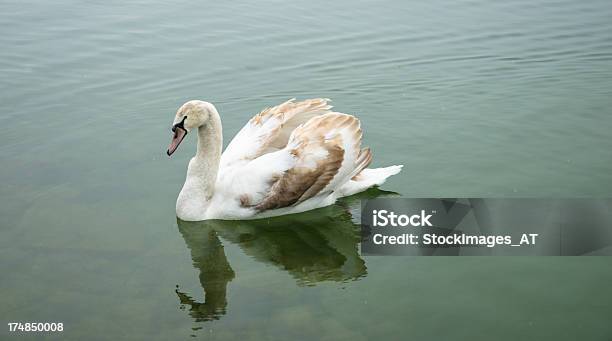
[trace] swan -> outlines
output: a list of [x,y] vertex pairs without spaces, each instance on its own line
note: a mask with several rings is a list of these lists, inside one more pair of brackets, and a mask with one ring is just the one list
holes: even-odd
[[354,116],[332,111],[327,99],[318,98],[299,101],[291,99],[279,105],[265,109],[250,119],[229,144],[222,154],[223,143],[221,118],[214,105],[208,102],[197,100],[188,101],[177,110],[172,126],[173,137],[167,151],[168,156],[172,155],[189,132],[196,130],[198,137],[196,154],[189,163],[185,182],[176,200],[176,213],[178,218],[187,221],[198,221],[211,219],[238,220],[256,219],[302,212],[331,205],[339,198],[359,193],[371,187],[383,184],[387,178],[400,172],[403,165],[372,169],[367,168],[373,158],[369,148],[361,148],[362,131],[359,120]]

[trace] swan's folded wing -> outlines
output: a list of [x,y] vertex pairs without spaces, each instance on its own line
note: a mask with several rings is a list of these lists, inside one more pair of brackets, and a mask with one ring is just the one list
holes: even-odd
[[277,153],[288,153],[293,159],[293,165],[271,179],[269,188],[263,197],[253,206],[259,211],[280,208],[298,204],[303,201],[318,195],[324,195],[332,192],[340,184],[348,180],[353,175],[360,151],[361,133],[359,122],[354,116],[338,113],[330,113],[311,119],[305,124],[299,127],[293,132],[285,149]]
[[331,106],[327,104],[328,99],[312,99],[296,102],[292,99],[274,107],[268,108],[256,115],[243,127],[226,148],[221,158],[221,167],[229,166],[239,161],[250,161],[267,153],[279,150],[285,147],[293,130],[298,126],[313,117],[328,113]]

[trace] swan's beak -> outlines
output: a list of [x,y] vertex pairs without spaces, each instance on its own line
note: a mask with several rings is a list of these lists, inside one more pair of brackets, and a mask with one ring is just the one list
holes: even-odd
[[179,126],[175,126],[172,130],[173,130],[174,134],[170,144],[167,151],[167,155],[170,156],[175,152],[179,145],[185,137],[187,133],[187,131]]

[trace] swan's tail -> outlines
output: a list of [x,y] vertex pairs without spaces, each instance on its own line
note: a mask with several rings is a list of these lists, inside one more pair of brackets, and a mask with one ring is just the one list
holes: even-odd
[[369,188],[374,186],[381,185],[391,176],[398,174],[402,169],[403,165],[394,165],[388,167],[371,169],[369,168],[364,169],[358,174],[340,188],[339,191],[340,196],[349,196],[364,191]]

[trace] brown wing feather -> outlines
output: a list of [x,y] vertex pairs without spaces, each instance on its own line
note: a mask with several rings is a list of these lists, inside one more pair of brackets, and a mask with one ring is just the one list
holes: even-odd
[[[314,168],[302,166],[297,166],[288,170],[272,184],[267,195],[255,208],[260,211],[285,207],[293,205],[303,201],[319,193],[331,180],[338,171],[342,163],[344,152],[341,146],[330,143],[322,143],[321,147],[325,148],[328,154],[325,159],[319,161]],[[303,158],[308,151],[312,147],[303,146],[292,150],[292,153],[298,158]]]
[[266,137],[258,151],[253,157],[253,159],[263,154],[271,148],[280,149],[286,146],[291,132],[298,126],[315,116],[327,113],[332,107],[327,103],[330,99],[318,98],[295,102],[295,99],[291,99],[279,105],[265,109],[253,117],[250,121],[252,124],[261,126],[267,122],[270,118],[278,118],[282,123],[273,128]]
[[[255,208],[260,211],[285,207],[297,204],[321,193],[337,174],[342,165],[345,155],[342,138],[340,130],[348,128],[360,132],[358,120],[353,116],[337,113],[331,113],[313,118],[303,125],[294,130],[288,144],[291,149],[291,153],[296,159],[295,166],[288,170],[273,182],[266,196]],[[362,150],[363,157],[358,157],[359,165],[367,164],[371,158],[369,150]]]
[[267,153],[279,150],[286,146],[292,131],[301,124],[309,120],[314,117],[328,113],[332,106],[328,104],[329,99],[319,98],[296,101],[293,99],[289,100],[279,105],[265,109],[251,119],[238,133],[228,145],[223,154],[221,160],[221,168],[233,163],[253,160]]
[[357,166],[354,173],[355,175],[350,179],[353,180],[359,180],[359,176],[362,170],[368,167],[372,160],[372,153],[370,149],[371,148],[363,148],[365,149],[361,149],[357,158],[356,164]]

